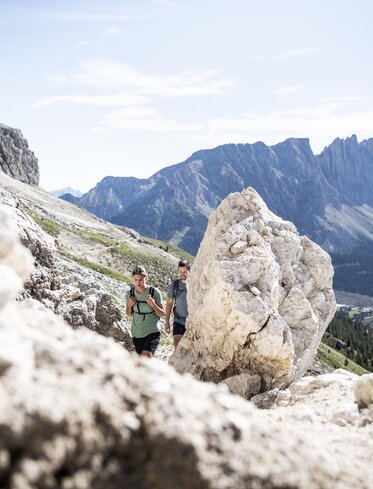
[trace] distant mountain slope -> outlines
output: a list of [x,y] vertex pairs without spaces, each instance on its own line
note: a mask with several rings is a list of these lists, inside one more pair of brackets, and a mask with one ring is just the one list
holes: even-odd
[[[113,222],[131,227],[143,234],[173,242],[195,255],[203,235],[209,214],[229,193],[251,186],[257,190],[274,213],[294,222],[301,234],[306,234],[330,253],[345,256],[353,254],[358,249],[364,254],[373,252],[373,138],[359,143],[355,135],[344,140],[337,139],[319,155],[314,155],[307,139],[289,139],[272,147],[260,142],[253,144],[228,144],[209,150],[198,151],[184,162],[163,169],[148,179],[140,179],[123,177],[106,177],[91,190],[78,200],[78,204],[97,215]],[[371,290],[350,290],[371,295],[373,291],[373,280]]]

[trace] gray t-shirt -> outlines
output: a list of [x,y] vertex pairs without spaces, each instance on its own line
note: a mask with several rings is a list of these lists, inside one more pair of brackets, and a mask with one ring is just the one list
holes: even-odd
[[187,290],[186,283],[184,283],[180,280],[178,280],[178,286],[174,287],[175,282],[171,283],[167,293],[167,298],[174,298],[174,321],[185,326],[186,318],[188,316],[187,295]]

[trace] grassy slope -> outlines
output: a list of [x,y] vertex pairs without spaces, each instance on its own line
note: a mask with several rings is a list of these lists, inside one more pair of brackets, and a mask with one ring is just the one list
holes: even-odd
[[106,234],[97,231],[93,232],[81,229],[71,228],[58,224],[50,219],[40,216],[33,212],[27,212],[41,228],[56,239],[63,232],[72,234],[79,240],[88,244],[93,247],[102,247],[102,262],[100,263],[78,253],[78,250],[64,249],[63,239],[59,244],[59,252],[63,258],[79,263],[80,265],[121,281],[131,283],[131,271],[135,265],[142,264],[150,274],[152,282],[162,290],[167,288],[172,276],[176,274],[176,264],[171,261],[167,254],[158,254],[157,249],[167,251],[169,255],[179,259],[188,259],[191,263],[195,258],[173,244],[145,237],[141,238],[146,247],[134,247],[124,241],[119,241],[110,235],[109,227]]
[[173,255],[177,258],[179,259],[188,260],[191,264],[194,260],[194,256],[183,250],[174,244],[170,243],[160,240],[152,238],[147,237],[143,237],[145,243],[149,243],[164,250]]
[[325,343],[320,343],[318,351],[317,357],[333,368],[335,369],[342,368],[358,375],[370,373],[359,365],[348,359],[342,354],[338,352],[329,346],[324,344]]

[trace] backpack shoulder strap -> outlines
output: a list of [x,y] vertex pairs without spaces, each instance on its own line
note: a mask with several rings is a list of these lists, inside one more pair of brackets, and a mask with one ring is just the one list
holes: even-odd
[[[143,316],[143,320],[145,320],[145,316],[149,314],[155,314],[153,310],[145,312],[141,312],[139,305],[142,304],[146,304],[147,302],[143,300],[136,300],[136,304],[134,305],[137,307],[137,311],[134,307],[132,309],[133,313]],[[154,298],[155,288],[150,286],[149,289],[149,295],[153,298]],[[135,297],[135,287],[131,285],[130,292],[130,297]]]
[[175,300],[177,299],[179,288],[180,279],[178,279],[173,282],[173,296]]

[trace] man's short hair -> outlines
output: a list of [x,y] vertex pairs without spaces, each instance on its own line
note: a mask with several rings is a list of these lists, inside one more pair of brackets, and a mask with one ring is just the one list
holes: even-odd
[[189,271],[191,267],[191,264],[186,260],[180,260],[178,263],[178,268],[182,267],[186,267]]
[[147,278],[148,276],[148,274],[145,268],[141,266],[136,266],[132,271],[132,276],[139,275],[140,275]]

